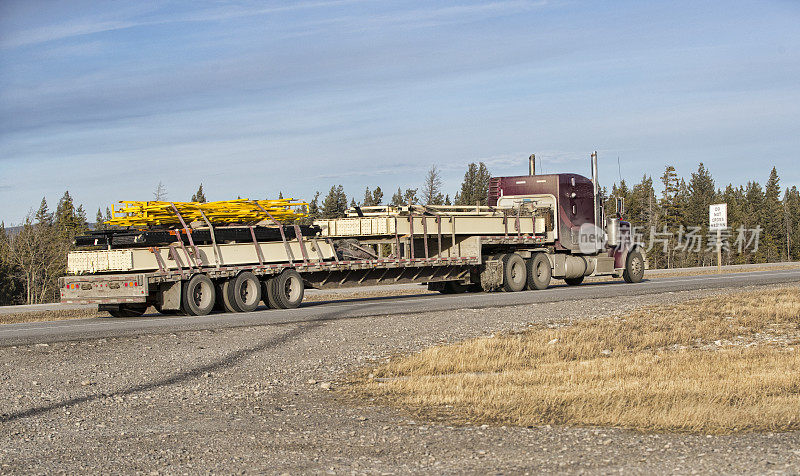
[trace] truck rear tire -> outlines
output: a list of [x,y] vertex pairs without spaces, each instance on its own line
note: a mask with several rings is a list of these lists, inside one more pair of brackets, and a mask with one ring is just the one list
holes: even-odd
[[231,279],[227,287],[228,296],[227,301],[236,312],[250,312],[256,309],[261,299],[261,284],[257,277],[251,272],[245,271]]
[[219,292],[217,293],[218,299],[221,299],[221,305],[222,311],[228,313],[232,313],[239,312],[234,306],[230,299],[230,289],[231,283],[234,278],[230,278],[224,280],[219,287]]
[[144,315],[148,306],[144,303],[140,304],[131,304],[109,305],[101,306],[98,310],[110,312],[108,313],[114,318],[137,317]]
[[507,292],[516,292],[521,291],[525,288],[527,279],[527,273],[525,261],[521,256],[515,253],[510,253],[503,256],[502,260],[503,264],[503,289]]
[[181,309],[186,315],[195,316],[201,316],[209,314],[214,308],[216,300],[216,290],[214,285],[210,278],[202,274],[196,274],[183,284]]
[[642,281],[644,274],[644,259],[641,253],[638,249],[633,249],[627,256],[625,268],[623,272],[623,279],[628,283],[638,283]]
[[579,285],[583,282],[584,278],[584,276],[578,276],[580,277],[570,278],[566,278],[564,279],[567,285],[571,286],[575,286]]
[[552,277],[552,270],[550,260],[544,252],[534,253],[530,260],[526,260],[527,276],[527,289],[532,290],[542,290],[548,288]]
[[268,308],[273,309],[278,309],[278,305],[275,297],[275,293],[273,289],[273,281],[275,278],[275,276],[267,276],[261,280],[262,286],[262,301]]
[[304,283],[299,273],[292,269],[286,269],[272,280],[272,288],[273,296],[277,308],[286,309],[297,308],[303,300],[304,294]]

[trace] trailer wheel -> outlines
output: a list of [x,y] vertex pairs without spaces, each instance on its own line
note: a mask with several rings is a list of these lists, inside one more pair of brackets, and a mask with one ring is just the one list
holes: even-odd
[[624,280],[628,283],[638,283],[642,281],[644,274],[644,259],[640,251],[636,248],[629,253],[626,260],[626,265],[623,274]]
[[262,286],[262,300],[265,305],[269,308],[274,309],[279,309],[278,304],[275,295],[273,284],[275,277],[273,276],[268,276],[261,280]]
[[277,308],[284,309],[297,308],[303,300],[304,294],[304,283],[299,273],[292,269],[286,269],[272,280],[272,287],[273,295]]
[[227,301],[236,312],[250,312],[256,309],[261,299],[261,284],[256,276],[251,272],[245,271],[230,280],[227,289]]
[[101,306],[99,310],[109,312],[110,315],[115,318],[134,317],[139,317],[145,314],[148,305],[143,303],[144,304],[125,304]]
[[584,278],[584,276],[579,276],[581,277],[569,278],[565,278],[564,280],[568,286],[575,286],[579,285],[583,282]]
[[234,305],[232,301],[230,300],[231,292],[230,290],[231,284],[234,278],[228,278],[223,281],[219,286],[217,294],[217,298],[221,300],[221,307],[224,312],[231,313],[240,312]]
[[216,300],[216,291],[213,282],[206,275],[200,274],[196,274],[183,284],[181,309],[186,315],[195,316],[201,316],[209,314],[213,310]]
[[532,290],[541,290],[546,289],[549,285],[551,280],[552,274],[551,264],[549,259],[545,253],[538,252],[534,254],[531,259],[526,260],[527,276],[527,289]]
[[503,264],[503,289],[508,292],[517,292],[523,290],[525,287],[527,279],[527,273],[524,259],[519,255],[515,253],[510,253],[503,256],[502,260]]

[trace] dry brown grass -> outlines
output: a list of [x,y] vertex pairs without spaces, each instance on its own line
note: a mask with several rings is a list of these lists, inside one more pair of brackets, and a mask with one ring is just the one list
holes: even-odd
[[36,311],[29,311],[14,313],[0,314],[0,324],[6,324],[32,322],[53,321],[59,320],[76,319],[99,317],[109,317],[108,312],[100,312],[95,308],[87,309],[70,309],[58,310]]
[[384,403],[397,404],[430,416],[458,421],[523,425],[559,424],[609,426],[646,430],[721,433],[740,431],[787,430],[800,429],[800,348],[800,288],[785,288],[700,299],[666,307],[650,307],[622,316],[583,321],[559,328],[536,326],[524,332],[470,340],[458,344],[434,347],[413,355],[396,358],[354,379],[355,390]]

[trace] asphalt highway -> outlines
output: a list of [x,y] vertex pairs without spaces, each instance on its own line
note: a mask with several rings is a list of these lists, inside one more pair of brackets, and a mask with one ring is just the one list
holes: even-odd
[[[134,318],[100,318],[0,325],[0,347],[20,345],[149,334],[160,334],[196,330],[259,326],[265,326],[359,318],[367,316],[384,316],[470,308],[479,309],[563,301],[579,301],[603,298],[666,293],[702,289],[739,288],[750,286],[800,282],[800,269],[792,269],[695,276],[660,277],[656,275],[637,284],[618,282],[587,283],[573,287],[555,284],[546,290],[511,293],[500,292],[451,295],[424,295],[370,298],[307,303],[297,309],[285,310],[260,309],[251,313],[233,314],[215,314],[199,317],[153,315]],[[576,311],[580,310],[582,304],[576,304]]]

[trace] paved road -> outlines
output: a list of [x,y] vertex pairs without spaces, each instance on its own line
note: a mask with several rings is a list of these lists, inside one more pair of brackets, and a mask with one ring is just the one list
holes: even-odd
[[618,282],[588,283],[575,287],[560,285],[545,290],[514,293],[485,293],[454,295],[422,295],[345,300],[309,303],[295,310],[277,310],[263,309],[243,314],[217,314],[200,317],[170,316],[150,316],[126,319],[101,318],[3,325],[0,329],[0,347],[4,346],[148,334],[159,334],[183,331],[286,324],[304,322],[314,322],[370,316],[404,314],[472,308],[488,308],[608,297],[652,294],[705,289],[736,288],[745,286],[787,283],[800,281],[800,269],[788,270],[771,270],[747,273],[661,278],[652,278],[637,284],[629,284]]

